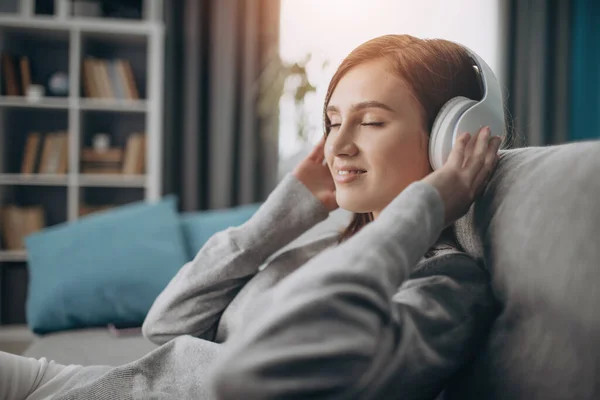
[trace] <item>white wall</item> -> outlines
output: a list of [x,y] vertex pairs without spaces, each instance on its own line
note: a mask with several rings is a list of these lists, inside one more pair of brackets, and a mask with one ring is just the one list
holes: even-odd
[[[385,34],[404,33],[423,38],[443,38],[464,44],[485,59],[497,76],[501,84],[504,84],[503,58],[502,54],[504,45],[501,24],[503,0],[281,0],[281,28],[280,53],[283,59],[289,61],[301,60],[309,52],[315,54],[309,72],[311,81],[317,85],[317,94],[310,98],[310,114],[314,141],[321,133],[322,105],[328,83],[339,62],[354,48],[368,39]],[[302,149],[295,137],[296,133],[294,115],[295,109],[292,99],[284,97],[281,102],[280,131],[280,157],[282,161],[280,168],[282,174],[291,168],[301,155],[292,156]],[[323,60],[328,60],[331,65],[325,70],[321,70],[320,65]]]

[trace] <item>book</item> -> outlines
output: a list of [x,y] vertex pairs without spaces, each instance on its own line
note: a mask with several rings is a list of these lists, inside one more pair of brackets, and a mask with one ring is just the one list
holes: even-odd
[[136,175],[143,174],[145,169],[145,157],[146,149],[145,134],[141,133],[131,133],[127,140],[125,151],[125,155],[123,163],[123,174],[132,175]]
[[16,213],[14,211],[14,206],[10,205],[2,208],[0,213],[2,221],[2,229],[3,243],[3,247],[9,250],[13,250],[22,248],[18,242],[19,230],[18,222],[15,217],[16,217]]
[[46,173],[48,161],[52,150],[52,141],[54,137],[55,133],[48,133],[44,135],[43,144],[41,156],[38,168],[38,173]]
[[68,134],[64,131],[60,136],[60,146],[58,150],[60,151],[59,157],[58,164],[56,172],[58,174],[68,174],[68,145],[69,145]]
[[114,99],[115,97],[113,89],[113,85],[110,78],[109,74],[108,65],[108,60],[97,60],[97,65],[98,71],[103,88],[103,97],[108,98]]
[[91,58],[88,57],[83,60],[83,64],[82,75],[83,83],[84,95],[89,98],[95,98],[99,97],[98,91],[96,87],[96,83],[94,79],[93,67]]
[[68,134],[64,132],[52,132],[45,135],[42,155],[39,166],[39,173],[44,174],[66,174],[68,166]]
[[37,132],[33,132],[28,134],[26,141],[24,150],[23,155],[21,169],[21,173],[26,174],[30,174],[35,173],[37,164],[38,156],[41,140],[41,134]]
[[44,228],[45,224],[45,220],[43,208],[39,206],[20,207],[15,205],[7,205],[2,208],[0,212],[2,219],[2,234],[4,241],[4,247],[9,250],[18,250],[26,248],[24,240],[27,236]]
[[126,78],[125,80],[127,84],[128,91],[130,99],[136,100],[140,98],[139,91],[138,91],[133,70],[130,63],[126,60],[122,60],[121,63]]
[[21,76],[22,94],[27,96],[27,91],[32,82],[31,77],[31,69],[29,59],[27,56],[22,56],[20,59],[20,68]]
[[0,61],[2,65],[3,78],[3,82],[5,87],[5,95],[12,96],[20,96],[21,94],[19,82],[19,78],[17,70],[14,62],[14,58],[11,54],[4,52],[0,57]]
[[118,64],[120,60],[109,60],[107,63],[107,68],[110,79],[113,92],[115,98],[123,100],[124,99],[130,99],[130,95],[126,90],[126,83],[124,77],[119,72]]

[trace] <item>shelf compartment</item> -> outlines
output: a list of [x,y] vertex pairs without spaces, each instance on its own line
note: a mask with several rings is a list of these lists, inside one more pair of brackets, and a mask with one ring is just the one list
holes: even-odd
[[[33,169],[27,170],[30,172],[45,172],[39,169],[46,141],[50,133],[62,132],[68,134],[68,128],[69,110],[47,108],[43,109],[18,108],[0,108],[0,143],[4,143],[0,155],[0,173],[18,173],[27,171],[22,171],[23,158],[26,152],[26,144],[31,133],[40,133],[40,139],[37,148],[36,162]],[[50,153],[55,157],[59,157],[63,163],[60,153],[64,154],[65,149],[56,147],[52,144]],[[55,171],[53,167],[50,171]]]
[[[80,162],[79,166],[80,184],[86,186],[144,187],[146,182],[144,174],[146,169],[147,139],[145,133],[146,114],[140,113],[124,113],[120,111],[96,110],[82,112],[81,119]],[[122,150],[122,156],[114,160],[102,158],[100,154],[96,157],[86,159],[83,155],[84,149],[94,149],[94,139],[97,134],[105,134],[109,138],[108,148]]]
[[0,204],[4,207],[10,205],[16,205],[19,207],[25,207],[42,206],[44,213],[45,227],[56,225],[67,221],[67,187],[53,186],[36,187],[34,186],[19,186],[14,186],[2,187]]
[[30,234],[46,228],[66,221],[67,213],[66,205],[67,195],[67,187],[45,187],[37,188],[29,186],[11,186],[2,188],[1,197],[2,224],[0,230],[2,237],[0,250],[5,251],[2,255],[6,258],[11,258],[16,261],[21,251],[25,251],[25,238]]
[[82,54],[80,62],[81,70],[80,88],[79,92],[81,97],[89,98],[130,99],[137,100],[146,98],[148,42],[147,37],[136,37],[107,33],[82,33]]
[[[29,84],[43,85],[46,97],[68,97],[68,93],[52,93],[49,84],[50,79],[57,71],[69,75],[69,59],[70,37],[69,31],[53,31],[15,27],[0,26],[0,50],[2,54],[2,95],[25,96],[27,83],[23,77],[29,75]],[[21,62],[28,61],[28,74],[23,76]],[[9,82],[14,82],[16,90],[11,92]],[[14,79],[6,80],[13,74]],[[6,65],[13,65],[9,70]]]
[[127,204],[144,200],[146,191],[142,188],[120,188],[98,187],[80,187],[80,196],[78,216],[82,217],[94,210],[102,211]]

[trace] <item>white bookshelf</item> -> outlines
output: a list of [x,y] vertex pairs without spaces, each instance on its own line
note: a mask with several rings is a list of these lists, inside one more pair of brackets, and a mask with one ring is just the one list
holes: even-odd
[[[54,0],[54,10],[51,14],[37,15],[35,0],[2,0],[0,6],[0,50],[28,55],[33,69],[37,67],[42,76],[60,70],[69,74],[69,95],[64,97],[46,96],[34,102],[25,96],[0,96],[0,204],[19,204],[19,199],[28,198],[28,205],[38,204],[44,207],[49,225],[78,220],[80,207],[87,202],[86,197],[106,193],[106,198],[115,198],[112,204],[126,203],[137,200],[155,201],[161,197],[162,167],[161,163],[162,133],[164,38],[165,30],[162,18],[163,0],[142,0],[141,19],[97,18],[72,16],[70,0]],[[82,146],[89,146],[92,135],[99,132],[110,133],[112,145],[123,148],[128,134],[138,131],[146,134],[145,175],[101,175],[80,173],[80,157]],[[81,83],[83,58],[89,55],[104,58],[123,58],[131,62],[141,100],[100,99],[84,97]],[[21,174],[20,169],[26,135],[32,132],[67,131],[69,148],[68,161],[68,173],[63,175]],[[0,249],[0,263],[26,261],[26,251],[11,251]],[[47,83],[38,76],[34,83]],[[31,197],[39,199],[40,203],[32,202]],[[5,85],[2,77],[1,87]]]

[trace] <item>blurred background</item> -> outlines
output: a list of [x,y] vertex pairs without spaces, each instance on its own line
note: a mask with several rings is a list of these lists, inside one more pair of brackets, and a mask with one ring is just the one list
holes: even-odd
[[25,236],[50,227],[73,223],[94,213],[140,201],[157,201],[171,194],[177,198],[177,211],[186,213],[225,209],[262,202],[285,174],[301,160],[322,134],[322,107],[327,85],[337,66],[350,51],[364,41],[383,34],[404,33],[423,38],[444,38],[462,43],[486,59],[502,85],[511,124],[509,128],[517,146],[544,146],[600,137],[600,2],[592,0],[135,0],[0,0],[0,198],[2,229],[0,255],[0,322],[5,325],[26,323],[25,303],[31,294]]
[[[544,0],[509,1],[505,0],[406,1],[400,0],[293,0],[248,2],[232,1],[169,2],[172,8],[166,11],[167,28],[174,53],[168,63],[174,67],[167,79],[175,75],[173,88],[185,86],[189,97],[176,94],[166,102],[166,110],[173,101],[180,113],[191,107],[187,115],[167,112],[167,125],[182,138],[174,141],[166,159],[166,173],[173,177],[165,182],[165,188],[183,194],[183,206],[187,208],[229,205],[262,198],[272,189],[274,181],[290,171],[322,133],[322,104],[328,82],[339,63],[352,49],[368,39],[387,33],[405,33],[424,38],[445,38],[463,43],[478,53],[489,63],[505,90],[505,100],[517,146],[548,145],[598,136],[598,89],[599,52],[593,43],[598,36],[599,3],[591,0],[554,1]],[[258,116],[257,136],[253,136],[246,121],[249,116]],[[183,85],[181,79],[193,80],[194,87]],[[169,162],[169,155],[180,161],[178,165]],[[179,157],[181,147],[190,153]],[[196,99],[202,111],[199,115]]]

